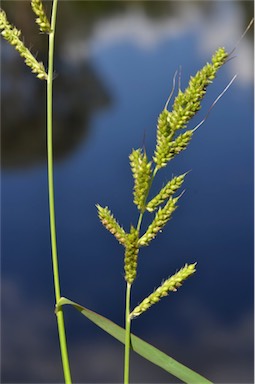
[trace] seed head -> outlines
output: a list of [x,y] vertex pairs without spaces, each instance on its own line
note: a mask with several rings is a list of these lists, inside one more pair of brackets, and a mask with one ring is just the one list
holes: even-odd
[[140,212],[144,212],[145,208],[145,202],[148,192],[150,186],[151,178],[151,162],[148,162],[146,153],[142,153],[142,149],[136,149],[138,150],[133,150],[129,157],[134,180],[134,188],[133,192],[134,198],[134,202],[137,206]]
[[37,16],[39,16],[36,19],[36,23],[39,25],[40,31],[45,33],[49,33],[51,32],[51,28],[50,23],[45,12],[43,5],[41,0],[31,0],[31,5],[32,9],[36,15]]
[[[180,152],[180,150],[173,150],[172,144],[171,144],[175,137],[175,134],[177,130],[186,128],[188,123],[194,115],[198,112],[201,107],[201,101],[205,94],[207,86],[213,81],[219,68],[224,64],[228,56],[224,48],[219,48],[213,56],[211,63],[207,63],[201,70],[197,72],[195,76],[190,78],[189,85],[183,93],[180,89],[174,101],[171,113],[166,106],[164,110],[160,115],[158,120],[157,137],[157,141],[153,159],[156,164],[158,169],[165,166],[172,158]],[[191,138],[191,135],[184,148],[182,145],[182,150],[186,148]]]
[[165,187],[163,187],[159,193],[146,205],[146,209],[150,212],[152,212],[167,199],[169,199],[182,185],[185,177],[187,173],[175,177],[167,183]]
[[130,233],[126,235],[125,250],[124,266],[125,274],[125,280],[131,285],[136,277],[137,267],[137,261],[139,249],[138,244],[139,232],[132,226],[131,225]]
[[164,141],[157,152],[156,152],[154,157],[153,158],[154,162],[157,164],[157,168],[159,169],[167,165],[167,163],[182,151],[186,149],[191,139],[193,134],[193,130],[187,130],[187,131],[177,136],[174,140],[168,141],[169,140],[164,140]]
[[125,245],[126,239],[126,234],[124,230],[118,223],[111,212],[108,208],[109,207],[101,207],[98,203],[96,206],[98,210],[98,214],[99,218],[102,223],[116,238],[122,245]]
[[161,298],[168,295],[170,291],[176,291],[188,277],[195,273],[195,269],[196,263],[188,265],[187,264],[175,274],[168,279],[150,295],[146,298],[132,311],[130,315],[131,319],[138,316],[144,312],[154,304],[160,301]]
[[155,217],[153,221],[149,226],[146,232],[139,240],[139,246],[145,246],[149,245],[150,241],[155,238],[158,232],[162,230],[162,229],[170,219],[173,212],[176,210],[177,206],[176,204],[179,198],[180,197],[174,198],[171,197],[163,208],[160,207],[156,213]]
[[25,47],[24,43],[20,39],[21,32],[16,28],[9,23],[3,10],[0,10],[0,28],[2,36],[19,52],[20,56],[24,58],[26,65],[30,67],[33,73],[36,73],[38,78],[43,80],[47,80],[47,74],[43,65],[43,63],[37,61],[28,48]]

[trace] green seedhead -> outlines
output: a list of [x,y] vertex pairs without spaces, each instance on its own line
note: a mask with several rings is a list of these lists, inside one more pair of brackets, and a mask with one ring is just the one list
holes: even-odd
[[138,316],[144,312],[148,309],[154,304],[160,301],[163,297],[168,295],[170,291],[174,292],[182,285],[183,281],[187,279],[190,276],[195,273],[195,269],[196,263],[188,265],[187,264],[181,269],[167,280],[151,294],[146,298],[130,313],[130,317],[133,318]]
[[132,226],[131,225],[130,233],[126,236],[125,249],[124,267],[125,273],[125,280],[131,285],[136,277],[137,265],[137,261],[139,249],[138,241],[139,237],[139,233],[137,229]]
[[131,168],[134,180],[134,189],[133,193],[134,197],[134,202],[137,206],[140,212],[144,212],[146,207],[145,206],[145,201],[150,187],[151,181],[152,172],[151,167],[151,162],[148,162],[146,153],[142,153],[142,149],[136,149],[138,150],[133,150],[129,157],[130,161]]
[[189,143],[190,142],[194,132],[193,130],[188,130],[183,133],[177,136],[175,140],[174,140],[169,143],[168,152],[166,155],[166,160],[167,162],[172,159],[182,151],[186,149]]
[[167,183],[165,187],[163,187],[159,193],[150,201],[148,203],[146,206],[146,210],[150,212],[152,212],[167,199],[169,199],[172,195],[176,193],[176,192],[182,185],[184,181],[184,179],[187,173],[184,174],[176,177],[175,177]]
[[[153,158],[154,163],[148,159],[146,152],[140,148],[133,150],[129,157],[134,181],[134,188],[133,190],[134,202],[137,206],[140,213],[136,229],[132,225],[130,233],[126,233],[113,216],[108,207],[103,208],[97,204],[98,214],[102,223],[116,238],[125,248],[124,266],[125,272],[125,279],[131,286],[136,276],[136,271],[139,248],[143,246],[148,246],[150,242],[164,227],[170,219],[177,206],[177,202],[183,193],[177,197],[173,197],[177,190],[182,186],[186,173],[176,177],[171,180],[161,189],[159,193],[148,202],[147,199],[154,179],[159,169],[167,165],[168,162],[182,151],[186,149],[194,133],[195,129],[188,130],[176,136],[176,132],[181,129],[185,129],[191,118],[198,112],[201,107],[201,101],[205,94],[207,86],[213,81],[219,68],[224,64],[228,56],[224,48],[219,48],[212,57],[211,63],[207,63],[194,77],[191,77],[187,88],[183,92],[179,89],[176,98],[175,96],[171,112],[167,109],[171,96],[168,100],[165,107],[158,117],[156,148]],[[140,236],[141,225],[144,214],[146,210],[150,212],[156,211],[154,218],[142,236]],[[191,269],[185,267],[180,273]],[[166,201],[165,206],[161,206]],[[193,268],[192,273],[196,270]]]
[[29,50],[24,44],[20,38],[21,32],[15,27],[10,24],[7,19],[5,12],[2,10],[0,10],[0,28],[2,36],[19,52],[20,56],[24,58],[26,65],[30,67],[32,72],[37,74],[37,77],[42,80],[47,80],[47,74],[44,67],[43,63],[37,61],[36,59]]
[[155,238],[159,231],[160,232],[161,232],[163,228],[167,223],[171,217],[173,212],[176,210],[177,206],[176,204],[179,198],[180,197],[174,198],[170,197],[169,199],[163,208],[160,207],[156,213],[155,217],[151,224],[149,226],[146,232],[139,240],[139,245],[141,246],[145,246],[149,245],[150,241]]
[[48,33],[52,32],[51,31],[51,28],[50,23],[46,14],[42,3],[41,0],[31,0],[31,7],[34,12],[38,17],[36,18],[36,22],[39,26],[41,32]]
[[124,230],[118,223],[111,212],[108,208],[109,207],[101,207],[98,203],[96,206],[98,210],[98,215],[102,223],[116,238],[122,245],[125,245],[126,241],[126,236],[127,236]]
[[167,111],[168,102],[164,110],[160,115],[158,120],[157,141],[153,159],[158,169],[165,167],[172,158],[186,148],[192,136],[193,131],[188,131],[183,135],[178,136],[177,141],[173,144],[173,140],[177,130],[186,128],[188,123],[191,119],[201,108],[201,101],[205,94],[207,86],[213,81],[219,68],[224,64],[228,56],[224,48],[219,48],[213,56],[211,63],[207,63],[195,76],[190,79],[188,87],[183,93],[180,89],[173,103],[172,111]]

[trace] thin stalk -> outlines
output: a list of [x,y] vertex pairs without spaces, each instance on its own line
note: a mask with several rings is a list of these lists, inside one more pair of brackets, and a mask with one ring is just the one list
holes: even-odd
[[131,288],[131,284],[127,282],[126,291],[126,301],[125,322],[125,350],[124,371],[124,384],[129,384],[129,375],[130,355],[130,330],[131,326],[130,311],[130,304]]
[[[48,68],[47,91],[47,139],[48,173],[48,189],[49,201],[50,223],[51,242],[52,254],[53,273],[55,294],[56,303],[58,302],[61,296],[60,291],[60,287],[58,263],[55,219],[54,196],[53,162],[52,126],[52,93],[53,73],[54,51],[54,43],[57,8],[57,0],[53,0],[51,23],[51,29],[52,31],[49,35],[49,45]],[[66,384],[71,384],[71,378],[67,348],[64,320],[63,311],[61,307],[60,307],[56,314],[57,320],[61,354],[64,376]]]
[[143,217],[144,213],[145,212],[141,212],[139,216],[137,227],[137,230],[140,231],[140,229]]

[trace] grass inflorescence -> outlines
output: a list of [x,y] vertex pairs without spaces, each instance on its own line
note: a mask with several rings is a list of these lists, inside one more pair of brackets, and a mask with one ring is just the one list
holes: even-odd
[[[212,57],[211,62],[207,64],[191,78],[187,87],[183,92],[179,87],[178,93],[174,100],[171,111],[168,107],[174,89],[158,119],[156,141],[156,146],[151,161],[147,156],[146,152],[143,148],[134,149],[129,157],[131,169],[134,181],[133,196],[133,202],[137,207],[139,214],[136,228],[131,226],[130,232],[126,233],[113,216],[108,208],[97,205],[99,217],[102,223],[117,239],[125,248],[124,264],[125,278],[127,284],[126,307],[126,332],[130,334],[130,321],[148,309],[171,291],[175,291],[188,277],[194,274],[196,264],[187,264],[178,272],[165,281],[158,289],[146,298],[131,313],[130,308],[130,297],[131,287],[136,277],[139,249],[144,246],[148,246],[171,218],[177,207],[177,203],[182,194],[174,196],[182,186],[187,172],[173,178],[151,199],[147,201],[153,181],[159,170],[167,165],[170,160],[187,148],[196,129],[186,129],[188,124],[201,107],[201,101],[205,95],[208,85],[212,83],[218,71],[226,61],[228,55],[224,48],[219,48]],[[124,382],[128,384],[129,378],[129,343],[129,339],[127,335],[125,353],[125,369]],[[141,235],[141,226],[143,217],[146,211],[150,213],[156,212],[145,232]]]
[[[171,111],[167,110],[170,99],[158,117],[156,146],[152,160],[149,160],[144,149],[140,148],[133,150],[129,157],[131,169],[134,181],[133,200],[140,214],[136,230],[132,225],[130,233],[126,233],[114,217],[108,207],[103,208],[97,203],[98,215],[102,223],[116,238],[125,248],[124,268],[127,272],[131,269],[134,276],[134,267],[137,263],[138,251],[140,247],[149,245],[150,241],[155,238],[171,218],[173,213],[177,208],[177,203],[181,195],[174,197],[175,193],[180,189],[183,184],[187,172],[171,179],[151,200],[147,201],[148,195],[154,179],[160,168],[166,166],[168,162],[187,147],[193,135],[194,130],[187,130],[180,134],[176,134],[177,131],[185,129],[192,118],[201,108],[201,100],[205,96],[207,87],[214,79],[218,70],[225,62],[228,56],[224,48],[219,48],[212,57],[211,63],[207,63],[194,77],[191,77],[187,88],[183,92],[180,88],[174,100]],[[156,211],[151,223],[148,227],[144,234],[140,234],[141,221],[146,210],[151,213]],[[130,278],[125,279],[130,282]],[[133,276],[131,280],[135,280]]]

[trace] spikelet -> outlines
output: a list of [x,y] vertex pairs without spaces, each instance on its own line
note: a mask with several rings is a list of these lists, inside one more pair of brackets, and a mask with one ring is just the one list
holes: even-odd
[[188,277],[195,273],[195,269],[196,263],[192,264],[187,264],[175,274],[168,279],[150,295],[146,298],[131,312],[130,317],[131,319],[138,316],[144,312],[154,304],[160,301],[161,298],[168,295],[170,291],[176,291]]
[[151,178],[151,161],[149,163],[145,152],[143,154],[141,149],[136,149],[138,150],[133,150],[129,157],[130,161],[131,168],[134,180],[134,191],[133,189],[134,202],[137,206],[140,212],[145,212],[145,202],[148,192],[150,186]]
[[157,133],[156,148],[153,159],[158,169],[166,165],[168,161],[169,160],[165,160],[167,155],[169,151],[169,146],[173,137],[174,133],[175,132],[171,130],[170,121],[170,112],[165,108],[160,114],[158,118],[157,129]]
[[167,163],[182,151],[186,149],[193,135],[194,131],[195,130],[188,130],[183,133],[177,136],[175,140],[169,142],[165,140],[164,145],[161,146],[161,150],[157,152],[156,156],[153,157],[153,159],[157,165],[158,169],[163,167],[167,165]]
[[187,131],[180,135],[176,137],[176,139],[170,143],[169,150],[167,157],[170,160],[182,151],[186,149],[192,137],[194,131],[192,130],[187,130]]
[[167,138],[171,135],[172,131],[170,123],[170,113],[165,107],[164,109],[160,114],[158,118],[157,130],[157,134]]
[[38,78],[43,80],[47,80],[47,74],[43,65],[41,62],[38,62],[29,50],[20,39],[21,31],[20,31],[9,23],[3,10],[0,10],[0,28],[2,36],[19,52],[20,56],[24,58],[26,65],[30,67],[33,73],[36,73]]
[[225,63],[228,57],[228,53],[226,52],[224,47],[220,47],[215,53],[212,57],[212,64],[214,69],[213,78],[215,78],[216,73],[219,68]]
[[150,212],[152,212],[167,199],[169,199],[182,185],[185,177],[187,173],[175,177],[167,183],[155,197],[146,205],[146,209]]
[[138,245],[139,231],[132,226],[131,225],[130,233],[126,235],[125,248],[124,268],[125,272],[125,279],[127,283],[132,284],[136,276],[137,266],[137,261],[139,249]]
[[174,132],[171,127],[170,121],[171,113],[165,107],[164,109],[160,114],[158,118],[157,129],[157,143],[159,143],[165,139],[169,141],[172,139]]
[[124,230],[118,223],[111,212],[108,208],[109,207],[101,207],[98,203],[96,206],[98,210],[98,214],[99,218],[102,223],[115,237],[122,245],[125,245],[126,239],[126,234]]
[[146,232],[139,240],[139,246],[145,246],[149,245],[150,241],[155,238],[158,232],[162,230],[163,226],[164,227],[171,217],[172,213],[176,210],[177,206],[176,204],[179,198],[180,197],[174,198],[171,197],[163,208],[160,207],[156,213],[155,217],[151,224],[149,226]]
[[51,31],[51,28],[50,23],[45,12],[43,5],[41,0],[31,0],[31,7],[34,12],[38,17],[36,18],[36,22],[39,26],[41,32],[48,33],[52,32]]
[[180,89],[175,99],[170,113],[166,107],[159,117],[158,124],[156,149],[155,150],[153,159],[158,169],[165,167],[169,160],[170,160],[182,150],[186,148],[191,138],[192,133],[186,145],[181,147],[181,150],[174,151],[171,143],[174,138],[176,131],[187,127],[187,124],[194,115],[198,112],[201,107],[201,101],[206,92],[207,87],[215,77],[218,70],[225,62],[228,56],[224,48],[219,48],[213,56],[211,64],[207,63],[201,70],[197,72],[195,76],[190,78],[189,85],[183,93]]

